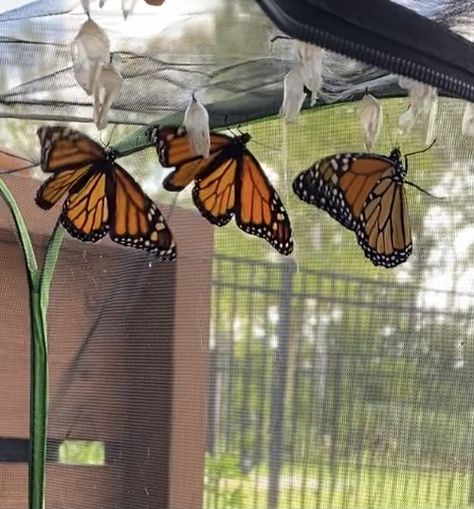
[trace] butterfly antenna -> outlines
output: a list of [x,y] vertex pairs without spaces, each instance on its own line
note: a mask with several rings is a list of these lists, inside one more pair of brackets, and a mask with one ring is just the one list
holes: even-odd
[[277,148],[277,147],[265,144],[255,140],[254,138],[251,138],[251,142],[255,144],[263,147],[279,154],[281,153],[281,149]]
[[404,183],[413,187],[420,191],[426,195],[432,198],[440,200],[446,199],[443,197],[436,196],[430,193],[414,183],[409,181],[405,181]]
[[405,155],[405,159],[410,156],[416,155],[419,154],[424,153],[430,150],[436,142],[436,138],[435,138],[430,145],[421,150],[406,154]]

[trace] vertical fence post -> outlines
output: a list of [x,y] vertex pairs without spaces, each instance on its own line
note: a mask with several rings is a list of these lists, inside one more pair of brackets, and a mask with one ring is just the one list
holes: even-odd
[[220,388],[218,384],[219,369],[218,362],[219,357],[217,344],[215,344],[209,348],[209,384],[208,407],[208,413],[207,420],[208,418],[207,441],[207,452],[214,455],[216,443],[216,434],[218,426],[218,421],[217,417],[219,408],[219,402]]
[[273,370],[271,404],[269,458],[269,480],[267,505],[268,509],[278,509],[280,473],[285,455],[284,446],[284,437],[285,421],[284,416],[288,361],[289,343],[291,339],[291,319],[293,284],[294,275],[296,270],[296,263],[291,259],[286,259],[281,265],[281,275],[278,308],[278,325],[277,330],[278,342]]

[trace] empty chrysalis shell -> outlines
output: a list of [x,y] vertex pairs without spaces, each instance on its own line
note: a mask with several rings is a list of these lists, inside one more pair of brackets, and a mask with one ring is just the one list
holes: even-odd
[[85,12],[85,13],[89,15],[90,9],[90,0],[81,0],[81,4]]
[[109,40],[103,29],[96,23],[92,19],[88,19],[81,27],[77,35],[71,44],[71,50],[74,75],[79,85],[85,90],[88,95],[92,94],[94,90],[94,85],[98,78],[102,65],[110,61],[110,45]]
[[465,108],[462,121],[462,132],[464,136],[474,137],[474,103],[470,102],[467,102]]
[[312,44],[300,41],[296,41],[296,48],[297,60],[300,65],[300,71],[302,76],[303,82],[307,89],[311,91],[311,107],[316,103],[318,92],[320,91],[322,82],[322,69],[323,49]]
[[436,88],[405,77],[399,77],[399,83],[400,87],[408,90],[410,103],[408,108],[399,118],[399,127],[402,133],[408,133],[417,121],[423,121],[427,143],[433,139],[435,134],[435,126],[438,108],[438,92]]
[[408,109],[401,114],[398,121],[398,126],[401,133],[405,134],[409,132],[412,128],[417,120],[417,116],[413,108],[409,105]]
[[305,99],[306,95],[304,91],[304,83],[299,63],[291,69],[284,79],[284,92],[283,101],[280,110],[280,116],[287,122],[292,122],[296,119]]
[[427,116],[427,120],[425,126],[425,140],[426,146],[430,144],[435,140],[436,136],[436,123],[438,112],[439,99],[438,98],[438,92],[437,88],[429,87],[430,89],[429,93],[427,97],[425,97],[425,115]]
[[205,158],[209,158],[210,143],[209,120],[209,116],[205,107],[193,97],[185,112],[183,124],[186,130],[188,140],[192,151],[195,155],[199,155]]
[[108,115],[114,101],[119,97],[122,84],[122,77],[112,62],[102,67],[94,89],[94,122],[99,130],[100,130],[106,127],[108,122]]
[[360,102],[358,109],[359,118],[362,130],[363,140],[365,150],[371,152],[377,141],[381,129],[383,118],[382,108],[379,102],[375,97],[368,93],[366,93]]
[[137,0],[122,0],[122,12],[124,20],[128,20],[126,19],[132,14],[137,2]]

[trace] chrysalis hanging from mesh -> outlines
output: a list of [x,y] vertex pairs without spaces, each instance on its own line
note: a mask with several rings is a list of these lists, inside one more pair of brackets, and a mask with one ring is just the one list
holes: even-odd
[[90,14],[90,0],[81,0],[81,4],[83,8],[85,13],[88,15]]
[[127,20],[130,15],[132,14],[137,2],[137,0],[122,0],[122,12],[124,20]]
[[297,66],[293,67],[285,77],[284,80],[284,90],[283,101],[280,110],[280,116],[287,122],[292,122],[296,119],[305,99],[306,95],[304,91],[304,84],[299,64]]
[[296,50],[297,60],[300,65],[300,70],[304,85],[311,93],[311,98],[310,105],[313,106],[316,102],[318,94],[321,88],[322,80],[322,69],[323,49],[312,44],[300,41],[296,41]]
[[293,67],[285,77],[284,82],[284,93],[283,102],[280,110],[280,114],[286,122],[291,122],[295,120],[302,106],[306,96],[305,88],[311,92],[311,98],[310,105],[313,106],[316,102],[318,94],[321,88],[322,78],[322,66],[323,50],[314,45],[300,41],[295,41],[295,45],[296,61]]
[[474,137],[474,103],[470,102],[467,102],[465,108],[462,121],[462,131],[463,135],[470,137]]
[[381,105],[377,99],[366,91],[365,95],[360,102],[358,109],[359,118],[362,130],[364,149],[369,152],[371,152],[377,141],[381,128],[383,120],[383,114]]
[[193,96],[186,110],[183,122],[191,149],[194,154],[207,158],[209,157],[210,143],[209,120],[209,116],[206,108]]
[[94,89],[94,122],[99,130],[103,129],[107,126],[108,120],[108,115],[114,101],[119,97],[122,84],[122,78],[120,73],[114,64],[117,64],[115,57],[112,62],[106,64],[102,67]]
[[399,118],[399,127],[402,133],[407,134],[418,121],[423,121],[426,140],[427,144],[433,140],[435,133],[435,124],[437,116],[438,106],[438,92],[436,88],[430,86],[405,77],[399,77],[399,86],[409,91],[409,107]]
[[108,37],[102,28],[96,23],[92,19],[88,19],[81,27],[77,35],[71,44],[71,50],[74,75],[79,85],[85,90],[88,95],[92,95],[94,89],[94,85],[97,80],[103,65],[110,61],[110,45]]

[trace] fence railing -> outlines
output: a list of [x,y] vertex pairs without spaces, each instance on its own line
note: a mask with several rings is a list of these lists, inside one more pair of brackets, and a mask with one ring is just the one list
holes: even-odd
[[474,323],[471,305],[474,295],[427,290],[423,284],[401,285],[336,274],[297,271],[292,261],[276,264],[221,256],[215,259],[209,395],[206,508],[324,508],[467,507],[474,500],[472,483],[474,402],[474,350],[471,339]]

